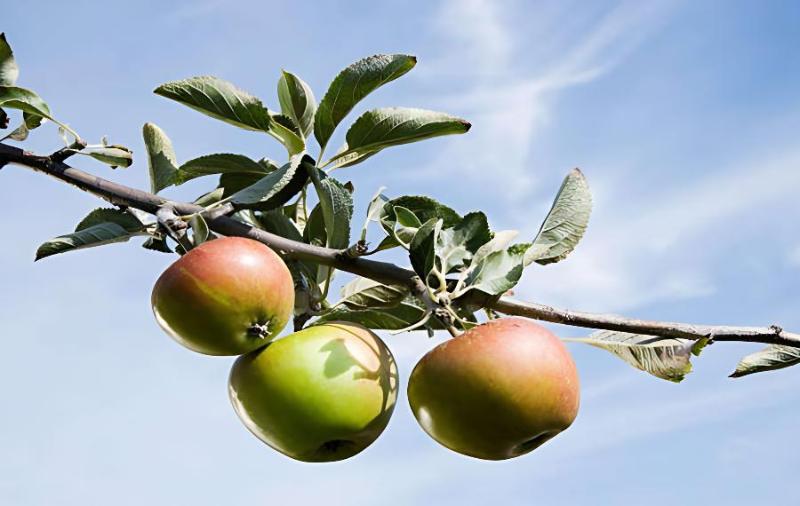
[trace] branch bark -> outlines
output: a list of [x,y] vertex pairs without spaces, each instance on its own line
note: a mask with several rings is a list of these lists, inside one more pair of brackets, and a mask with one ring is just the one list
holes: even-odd
[[[394,264],[346,255],[344,250],[335,250],[294,241],[256,228],[227,216],[234,210],[229,204],[215,209],[209,213],[197,205],[169,200],[154,194],[128,187],[79,170],[64,163],[60,156],[44,156],[31,153],[16,147],[0,143],[0,167],[9,163],[20,165],[51,176],[97,196],[115,205],[135,208],[154,215],[164,206],[171,208],[180,215],[203,213],[211,230],[223,235],[247,237],[266,244],[287,258],[314,262],[386,283],[407,285],[415,289],[417,274]],[[619,331],[663,337],[696,340],[706,338],[716,341],[732,341],[787,345],[800,347],[800,334],[787,332],[778,326],[754,327],[719,326],[642,320],[609,314],[597,314],[561,309],[546,305],[519,301],[505,297],[492,301],[480,301],[476,296],[476,303],[484,302],[495,311],[509,315],[521,316],[543,321],[587,328]]]

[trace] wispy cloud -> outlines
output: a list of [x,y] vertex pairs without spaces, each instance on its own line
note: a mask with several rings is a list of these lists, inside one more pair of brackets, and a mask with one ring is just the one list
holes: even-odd
[[757,209],[766,212],[769,207],[776,215],[800,189],[800,152],[792,147],[769,160],[752,160],[726,171],[725,178],[713,174],[700,178],[694,186],[660,190],[656,188],[641,196],[630,195],[624,185],[602,184],[594,189],[595,211],[587,235],[567,261],[540,270],[524,279],[517,291],[521,297],[530,296],[552,303],[600,311],[623,311],[655,302],[704,296],[715,292],[711,272],[726,248],[747,233],[742,224],[729,226],[736,218]]
[[[530,52],[523,42],[524,33],[498,10],[498,3],[481,0],[460,1],[448,0],[442,5],[435,23],[446,42],[441,53],[448,54],[422,70],[430,81],[440,79],[442,75],[462,77],[465,82],[474,83],[437,101],[466,115],[474,124],[468,143],[455,141],[447,143],[428,167],[420,169],[420,173],[436,173],[446,178],[455,172],[480,184],[481,190],[519,200],[529,195],[535,183],[531,162],[531,149],[537,135],[547,124],[559,92],[569,87],[590,82],[608,72],[623,60],[659,22],[670,2],[623,2],[597,19],[584,20],[588,33],[570,36],[558,21],[562,17],[576,17],[575,10],[563,3],[559,9],[549,8],[547,28],[537,35],[537,39],[563,41],[562,47],[556,47],[531,61]],[[543,72],[530,74],[530,68],[543,68]]]

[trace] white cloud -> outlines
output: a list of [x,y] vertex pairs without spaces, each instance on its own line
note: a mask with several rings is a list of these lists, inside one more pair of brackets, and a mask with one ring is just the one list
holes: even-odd
[[800,150],[780,153],[771,160],[754,160],[726,171],[725,177],[714,173],[698,180],[694,186],[660,190],[656,187],[641,196],[631,195],[624,185],[603,184],[601,171],[596,174],[599,184],[594,188],[595,210],[586,236],[567,261],[529,273],[517,289],[518,296],[571,307],[599,311],[622,311],[655,302],[705,296],[714,293],[714,284],[709,272],[730,245],[748,234],[738,217],[773,206],[772,214],[787,215],[774,210],[791,203],[789,198],[800,190]]
[[[539,60],[530,58],[522,38],[524,33],[509,20],[501,17],[497,10],[498,4],[480,0],[461,1],[451,0],[442,5],[435,24],[443,33],[447,42],[441,50],[449,58],[442,58],[420,70],[424,78],[433,81],[441,79],[442,75],[463,77],[462,81],[472,83],[458,92],[448,91],[448,96],[436,102],[461,112],[474,123],[467,142],[447,141],[429,166],[419,169],[418,174],[436,173],[445,177],[455,172],[480,184],[482,191],[519,201],[530,193],[536,183],[530,166],[531,148],[537,135],[546,125],[559,91],[597,79],[624,59],[662,18],[668,2],[623,2],[592,24],[584,36],[567,36],[558,19],[580,16],[564,4],[559,9],[547,8],[548,27],[537,34],[537,40],[565,40],[563,47],[555,47]],[[529,75],[529,68],[546,69],[540,73]]]
[[790,251],[787,257],[789,264],[800,268],[800,245],[798,245]]

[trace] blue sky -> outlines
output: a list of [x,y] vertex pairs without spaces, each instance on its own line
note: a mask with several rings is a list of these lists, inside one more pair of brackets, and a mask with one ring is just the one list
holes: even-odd
[[[16,2],[3,6],[1,22],[21,66],[20,84],[40,92],[57,115],[92,141],[107,133],[112,141],[130,145],[139,156],[133,168],[115,172],[85,159],[75,160],[81,167],[138,187],[148,187],[140,131],[143,122],[155,121],[172,137],[180,160],[223,150],[278,158],[281,147],[262,135],[237,130],[151,94],[161,82],[201,74],[219,75],[260,96],[276,109],[275,84],[281,67],[298,73],[322,96],[331,78],[348,63],[374,52],[410,52],[420,57],[417,69],[366,99],[357,111],[384,105],[418,106],[457,114],[474,122],[469,134],[386,151],[338,175],[355,182],[359,217],[376,188],[385,184],[392,195],[426,192],[464,212],[484,208],[496,229],[514,228],[532,238],[564,174],[575,165],[583,168],[595,195],[595,210],[585,240],[565,263],[530,269],[516,291],[523,298],[579,309],[674,320],[757,325],[776,323],[800,331],[800,229],[800,145],[796,142],[800,124],[800,4],[791,1],[495,2],[474,0],[430,2],[95,2]],[[786,486],[796,469],[800,368],[735,380],[726,379],[739,357],[759,346],[718,344],[707,349],[680,386],[654,379],[595,349],[571,345],[583,384],[581,412],[573,427],[531,455],[498,464],[471,460],[440,448],[417,427],[403,392],[386,433],[360,456],[334,465],[309,465],[293,462],[259,443],[240,425],[227,400],[226,381],[231,359],[199,356],[178,347],[157,328],[148,303],[152,283],[172,259],[126,243],[32,263],[39,242],[70,230],[98,200],[15,166],[0,171],[4,246],[1,250],[0,353],[0,503],[9,505],[162,504],[529,504],[792,504]],[[422,335],[385,336],[404,376],[433,343]],[[26,145],[38,152],[54,150],[60,141],[52,128],[42,129]],[[203,181],[166,193],[185,200],[203,191]],[[561,336],[577,336],[584,331],[552,325]]]

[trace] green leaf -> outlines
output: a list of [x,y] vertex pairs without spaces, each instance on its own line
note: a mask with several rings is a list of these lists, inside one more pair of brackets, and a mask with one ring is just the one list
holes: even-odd
[[151,192],[156,193],[176,183],[177,169],[178,164],[174,149],[170,140],[163,130],[153,123],[146,123],[143,127],[143,137],[148,156],[148,165],[150,174]]
[[564,340],[585,343],[609,351],[637,369],[647,372],[659,378],[678,383],[691,371],[692,367],[690,360],[693,353],[697,355],[707,342],[697,342],[686,339],[663,338],[645,335],[613,331],[598,331],[585,338],[564,339]]
[[252,95],[239,89],[230,82],[211,76],[199,76],[187,79],[165,83],[153,90],[156,94],[176,101],[211,117],[244,129],[269,133],[272,121],[269,112],[259,99]]
[[57,237],[46,242],[37,249],[35,261],[49,256],[69,251],[113,243],[126,241],[132,237],[143,233],[144,226],[140,220],[128,212],[117,209],[100,208],[93,211],[80,222],[73,233]]
[[19,74],[19,70],[14,58],[12,49],[8,43],[4,33],[0,33],[0,86],[15,86]]
[[129,212],[114,208],[98,208],[89,213],[86,217],[82,219],[76,227],[76,231],[83,230],[92,226],[108,222],[115,223],[127,230],[132,232],[141,230],[143,226],[142,221]]
[[166,240],[166,237],[162,236],[151,236],[141,245],[146,249],[159,252],[168,253],[173,253]]
[[283,143],[290,155],[299,154],[305,150],[305,141],[302,133],[299,127],[295,124],[293,119],[287,116],[272,114],[271,116],[272,122],[270,132],[271,135]]
[[441,219],[432,218],[423,224],[416,232],[409,246],[409,254],[413,269],[420,277],[423,281],[428,282],[428,276],[435,267],[435,246],[443,223]]
[[34,92],[26,89],[13,86],[0,86],[0,107],[15,109],[20,110],[29,115],[25,120],[25,125],[29,130],[41,124],[41,120],[35,118],[40,117],[49,119],[68,131],[77,138],[77,134],[73,131],[53,118],[47,104]]
[[427,196],[402,196],[389,201],[384,205],[383,212],[379,217],[381,222],[394,220],[394,216],[392,212],[393,207],[398,206],[404,207],[412,212],[416,215],[420,222],[424,223],[435,217],[443,219],[443,227],[448,228],[453,227],[461,221],[462,217],[451,208],[442,204]]
[[346,134],[346,144],[340,152],[322,166],[343,167],[353,165],[388,147],[400,145],[445,135],[466,133],[470,128],[471,124],[462,119],[442,113],[420,109],[395,107],[369,110],[356,120]]
[[396,306],[402,302],[405,297],[409,294],[409,287],[401,285],[386,285],[368,278],[361,277],[357,277],[345,285],[341,291],[341,299],[338,304],[343,305],[350,309],[365,309],[388,308]]
[[350,65],[340,72],[330,85],[317,110],[314,120],[314,134],[323,152],[335,128],[360,100],[377,88],[403,75],[413,68],[416,63],[416,58],[408,55],[396,54],[394,55],[375,55],[360,60]]
[[[241,174],[250,174],[254,175],[259,179],[271,171],[264,164],[255,161],[244,155],[227,153],[218,153],[199,157],[186,162],[179,167],[176,179],[176,184],[182,184],[192,179],[204,176],[218,174],[228,174],[232,173]],[[277,167],[273,166],[273,170],[277,170]]]
[[313,165],[313,159],[305,155],[293,155],[287,164],[265,176],[255,183],[231,195],[231,202],[242,208],[256,208],[264,210],[274,209],[283,205],[291,198],[302,190],[309,177],[304,165]]
[[336,307],[322,315],[313,322],[311,326],[337,321],[346,321],[359,323],[370,329],[391,330],[400,330],[419,322],[425,315],[424,309],[412,303],[404,302],[393,307],[376,309],[352,310],[345,307]]
[[[477,281],[487,290],[493,285],[492,291],[502,290],[491,295],[501,294],[513,287],[512,280],[515,284],[519,278],[517,274],[517,261],[523,257],[528,245],[509,245],[514,238],[518,235],[517,231],[510,230],[497,232],[492,239],[479,247],[472,256],[469,265],[460,275],[452,297],[457,298],[463,295],[473,288],[470,284]],[[488,281],[492,274],[496,279],[494,284]]]
[[110,145],[104,147],[92,148],[88,150],[76,152],[79,154],[88,156],[108,165],[113,169],[119,167],[126,168],[133,164],[133,160],[132,151],[127,147],[119,145]]
[[582,237],[588,225],[592,207],[592,197],[586,180],[580,169],[573,169],[564,180],[549,212],[525,258],[525,266],[535,261],[543,265],[557,262],[564,259],[576,246]]
[[224,196],[224,188],[218,188],[202,195],[196,199],[193,203],[199,206],[203,207],[207,207],[220,201]]
[[38,248],[35,259],[37,261],[49,256],[69,251],[108,244],[116,242],[122,242],[126,241],[136,234],[131,233],[115,223],[108,222],[92,226],[77,232],[57,237],[46,242]]
[[353,202],[351,194],[342,183],[333,178],[326,175],[317,169],[313,169],[315,174],[312,179],[318,195],[325,225],[327,247],[337,249],[347,248],[350,244],[350,224],[353,212]]
[[300,129],[304,137],[308,137],[313,129],[314,123],[314,117],[317,106],[315,98],[311,89],[304,81],[295,75],[284,70],[278,83],[278,96],[282,113],[291,118]]
[[192,242],[195,247],[205,242],[209,239],[210,233],[208,226],[204,218],[199,214],[193,214],[189,220],[189,224],[193,232]]
[[385,187],[381,187],[376,193],[370,201],[367,211],[367,214],[360,237],[361,242],[366,240],[367,232],[370,221],[378,221],[381,214],[382,214],[385,203],[390,200],[382,193]]
[[770,345],[765,348],[757,352],[746,356],[740,361],[735,370],[729,377],[736,378],[756,373],[779,369],[795,365],[800,363],[800,348],[796,347],[781,345]]
[[509,248],[509,249],[491,252],[481,259],[466,278],[466,290],[475,289],[490,295],[501,295],[515,286],[521,277],[524,268],[523,261],[525,252]]
[[295,225],[281,210],[276,209],[264,212],[253,211],[253,220],[258,227],[269,232],[294,241],[303,242],[303,237]]
[[306,224],[303,231],[303,239],[306,243],[324,247],[327,243],[327,235],[325,227],[325,223],[321,205],[317,204],[309,214]]
[[492,239],[486,216],[481,212],[468,213],[456,226],[449,228],[444,228],[438,238],[436,245],[436,255],[439,261],[440,270],[446,275],[460,267],[465,267],[471,259],[473,254],[484,244]]

